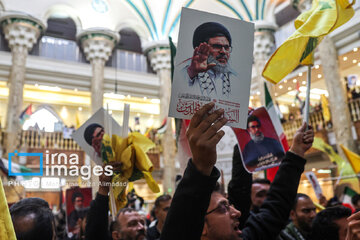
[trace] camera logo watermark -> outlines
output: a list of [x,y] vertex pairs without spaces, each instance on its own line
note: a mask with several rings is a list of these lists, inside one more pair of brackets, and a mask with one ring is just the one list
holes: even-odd
[[[43,153],[18,153],[17,149],[16,151],[15,149],[14,153],[8,153],[9,164],[8,175],[11,176],[43,176]],[[16,173],[12,172],[12,164],[13,158],[16,156],[22,157],[22,156],[26,157],[31,156],[35,157],[39,157],[39,161],[40,165],[39,166],[40,172],[36,173],[37,172],[18,172]]]

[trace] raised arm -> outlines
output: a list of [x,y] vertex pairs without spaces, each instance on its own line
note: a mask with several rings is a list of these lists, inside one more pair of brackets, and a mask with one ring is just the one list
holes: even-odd
[[209,115],[208,112],[214,107],[214,103],[209,103],[200,109],[193,117],[190,123],[187,135],[192,153],[193,157],[189,162],[182,179],[177,188],[172,201],[171,206],[166,219],[161,236],[161,240],[200,239],[203,228],[205,214],[210,201],[211,194],[220,175],[218,170],[214,166],[216,162],[216,145],[224,135],[224,131],[219,131],[222,126],[226,123],[226,119],[222,117],[224,110],[218,110]]
[[260,209],[258,214],[250,216],[243,230],[244,238],[249,239],[274,239],[285,226],[289,217],[290,210],[293,205],[297,191],[301,175],[304,170],[304,166],[307,161],[303,158],[305,153],[312,145],[314,134],[311,126],[308,131],[305,131],[306,125],[304,124],[295,134],[291,148],[286,154],[285,158],[282,162],[271,186],[266,199]]
[[[108,223],[109,221],[108,217],[109,207],[109,195],[108,197],[109,189],[109,185],[111,182],[112,176],[107,176],[103,174],[99,176],[99,180],[100,184],[99,189],[94,200],[91,201],[90,208],[87,216],[86,229],[85,234],[86,232],[85,240],[95,240],[102,239],[106,240],[110,238],[108,227]],[[120,171],[121,163],[108,163],[113,166],[113,171],[115,172]]]
[[234,147],[232,171],[232,177],[228,185],[228,198],[230,203],[234,205],[235,208],[241,212],[241,216],[239,219],[240,224],[239,227],[241,229],[244,227],[245,223],[248,218],[250,213],[251,201],[251,195],[252,175],[246,171],[243,165],[238,145],[235,145]]

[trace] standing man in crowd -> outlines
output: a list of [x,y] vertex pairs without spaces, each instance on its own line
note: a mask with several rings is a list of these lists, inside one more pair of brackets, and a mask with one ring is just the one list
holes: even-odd
[[[351,214],[351,209],[341,206],[336,206],[334,207],[330,207],[323,210],[317,214],[313,222],[312,228],[313,228],[311,239],[318,240],[354,240],[359,238],[346,238],[348,231],[348,219]],[[359,227],[359,223],[358,221],[352,224]],[[359,229],[355,232],[359,232]]]
[[252,203],[251,208],[251,212],[255,214],[258,213],[261,206],[266,198],[268,191],[269,191],[271,182],[267,179],[261,178],[263,179],[255,179],[252,181],[251,192],[251,199]]
[[172,200],[171,196],[166,194],[166,195],[159,196],[155,201],[155,209],[154,209],[157,220],[155,226],[151,227],[147,230],[147,240],[156,240],[160,239],[160,237],[165,220],[169,209],[171,204],[171,200]]
[[295,202],[292,209],[290,213],[290,217],[292,222],[288,224],[284,230],[282,230],[277,240],[294,240],[292,239],[301,240],[306,240],[310,239],[310,236],[312,228],[312,223],[316,215],[316,208],[312,201],[310,197],[302,193],[298,193],[295,199]]
[[55,240],[56,238],[54,217],[50,208],[47,202],[40,198],[24,198],[10,207],[10,212],[16,235],[17,240],[41,239],[42,240]]
[[301,174],[303,172],[305,163],[304,154],[312,145],[314,134],[311,127],[305,132],[305,124],[296,132],[291,148],[282,162],[259,213],[254,216],[250,216],[241,232],[239,228],[239,218],[241,213],[233,207],[225,197],[214,189],[220,174],[215,166],[216,160],[216,145],[225,134],[221,129],[228,121],[223,117],[224,109],[219,109],[210,114],[208,112],[214,107],[214,103],[209,103],[200,109],[192,118],[187,134],[193,157],[189,162],[183,178],[176,191],[160,238],[164,240],[191,239],[214,240],[235,239],[275,239],[287,222],[290,211],[295,198]]
[[[111,182],[112,176],[107,176],[103,173],[99,178],[100,186],[95,198],[91,203],[87,217],[86,230],[86,240],[119,240],[123,239],[130,240],[141,240],[145,239],[146,233],[144,217],[139,214],[135,209],[129,208],[124,208],[119,211],[115,219],[111,224],[109,232],[108,224],[109,218],[108,219],[109,205],[109,187]],[[121,169],[121,163],[115,162],[107,164],[113,166],[113,171],[118,173]]]

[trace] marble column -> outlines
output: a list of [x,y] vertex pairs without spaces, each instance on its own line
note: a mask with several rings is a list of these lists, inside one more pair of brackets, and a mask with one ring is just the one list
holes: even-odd
[[25,80],[26,62],[28,51],[31,50],[41,33],[45,29],[45,25],[39,20],[28,15],[18,13],[18,14],[5,15],[0,18],[0,23],[2,27],[10,48],[12,56],[12,62],[8,84],[9,89],[9,93],[7,106],[6,125],[6,141],[5,145],[6,153],[13,152],[17,147],[19,143],[18,140],[18,136],[21,130],[21,126],[19,121],[19,117],[23,108],[23,89]]
[[274,85],[264,79],[261,75],[267,61],[275,49],[275,42],[274,33],[277,27],[275,23],[268,22],[263,20],[255,21],[254,51],[253,77],[253,82],[256,82],[256,92],[257,94],[253,97],[260,101],[261,105],[265,105],[265,95],[264,82],[266,83],[272,98],[275,99],[274,92]]
[[120,40],[119,34],[109,30],[105,29],[89,29],[79,34],[78,37],[87,59],[91,64],[92,68],[91,91],[91,105],[92,113],[95,113],[99,108],[103,107],[104,83],[104,67],[106,62],[109,58],[115,45]]
[[[111,54],[114,47],[120,38],[119,34],[114,32],[107,29],[89,29],[80,33],[77,37],[82,47],[88,61],[90,61],[92,68],[91,91],[91,110],[93,114],[103,106],[104,84],[104,69],[106,61],[108,60]],[[92,175],[90,179],[90,183],[93,184],[92,191],[92,195],[94,199],[98,190],[99,181],[97,176]],[[94,168],[96,164],[91,160],[91,167]]]
[[[352,136],[352,123],[349,108],[347,103],[346,90],[344,83],[341,79],[339,69],[338,56],[336,48],[334,43],[330,37],[325,37],[318,47],[319,51],[322,68],[325,81],[329,95],[330,110],[332,114],[333,129],[335,133],[338,150],[340,150],[339,144],[343,144],[343,145],[351,150],[351,151],[358,152],[355,141]],[[339,151],[340,154],[345,160],[346,158],[342,151]]]
[[174,190],[175,184],[175,177],[176,173],[175,164],[175,141],[173,133],[173,124],[172,126],[173,119],[168,117],[171,89],[171,76],[170,53],[169,45],[168,41],[155,41],[157,42],[152,42],[143,46],[144,52],[150,60],[152,68],[156,72],[158,77],[159,77],[160,83],[159,95],[160,99],[160,117],[161,121],[167,117],[167,127],[162,139],[163,155],[164,170],[163,179],[163,185],[164,193],[172,194]]

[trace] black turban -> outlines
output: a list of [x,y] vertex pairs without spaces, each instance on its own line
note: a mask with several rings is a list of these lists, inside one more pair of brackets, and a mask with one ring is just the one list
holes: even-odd
[[103,128],[102,126],[96,123],[93,123],[86,127],[85,131],[84,132],[84,138],[86,142],[90,145],[92,145],[92,142],[93,134],[96,128],[101,127],[99,128]]
[[207,42],[210,38],[220,36],[225,36],[229,42],[229,43],[231,47],[231,36],[228,30],[222,24],[214,22],[206,22],[197,27],[195,31],[194,30],[193,41],[193,48],[195,48],[199,46],[201,42]]

